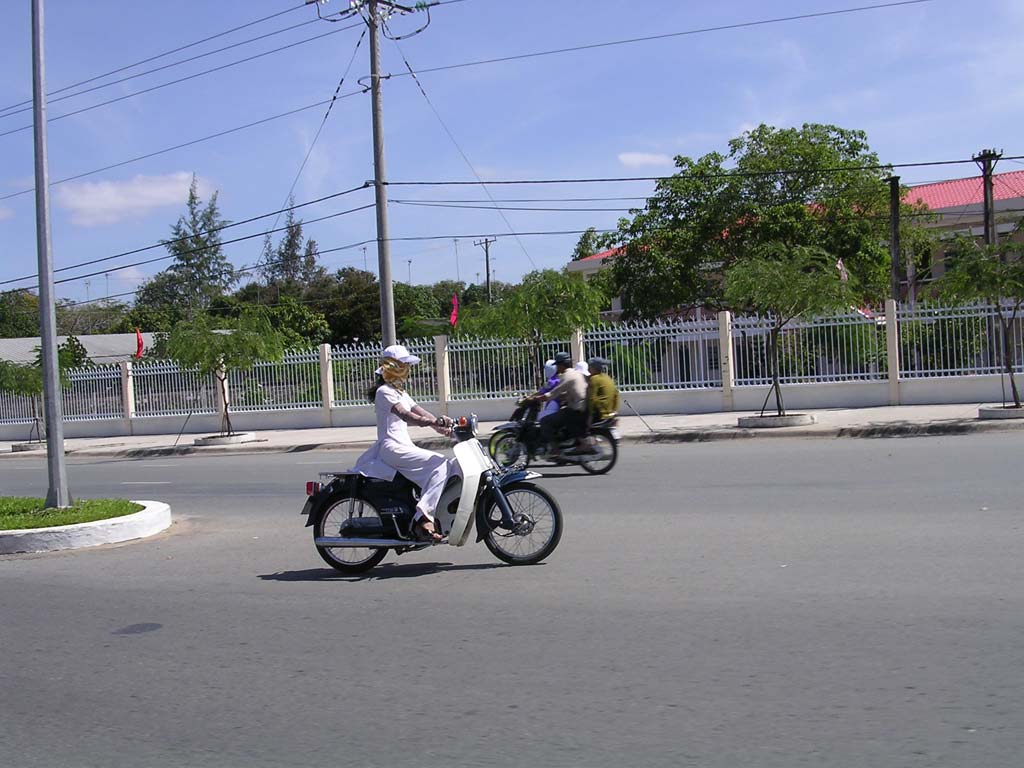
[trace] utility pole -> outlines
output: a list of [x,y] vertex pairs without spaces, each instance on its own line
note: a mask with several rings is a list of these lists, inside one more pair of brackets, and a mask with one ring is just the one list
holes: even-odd
[[411,275],[411,265],[412,261],[411,259],[407,259],[408,269],[408,283],[411,287],[412,284]]
[[381,330],[384,346],[394,345],[397,341],[389,241],[385,179],[384,137],[380,66],[378,0],[368,0],[369,18],[368,22],[370,43],[372,123],[374,156],[374,177],[377,231],[378,258],[381,301]]
[[488,303],[492,303],[491,274],[489,252],[489,245],[497,240],[494,238],[487,239],[486,236],[483,240],[474,242],[474,245],[483,247],[485,252],[485,265],[486,285],[487,299]]
[[367,249],[365,245],[360,249],[362,250],[364,267],[364,271],[368,271],[367,258]]
[[900,280],[899,276],[900,256],[900,206],[901,200],[899,176],[892,176],[888,179],[890,187],[890,239],[889,246],[891,263],[890,278],[891,297],[895,302],[900,303]]
[[43,387],[44,391],[44,408],[47,430],[48,490],[45,502],[47,507],[67,507],[71,505],[65,461],[62,404],[57,355],[55,303],[50,235],[46,125],[43,0],[32,0],[32,51],[36,221]]
[[455,257],[456,273],[458,282],[461,282],[460,268],[459,265],[458,245],[459,239],[457,238],[453,238]]
[[984,204],[983,208],[984,222],[984,240],[987,245],[995,245],[997,240],[994,216],[994,205],[992,176],[996,161],[1002,157],[1002,153],[991,149],[987,149],[972,157],[982,170],[984,194]]

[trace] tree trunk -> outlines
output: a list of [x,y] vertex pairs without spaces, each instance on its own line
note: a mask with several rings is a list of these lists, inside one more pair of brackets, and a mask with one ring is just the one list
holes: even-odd
[[1012,314],[1009,322],[1005,319],[997,301],[997,310],[1002,331],[1004,366],[1008,375],[1015,408],[1021,408],[1021,400],[1015,379],[1014,370],[1014,351],[1012,341],[1013,328],[1015,327],[1016,309]]
[[229,405],[227,397],[226,376],[216,376],[221,392],[221,400],[223,407],[221,418],[221,435],[232,435],[232,427],[229,415]]
[[777,415],[782,416],[786,415],[780,383],[779,360],[779,341],[780,327],[773,327],[770,334],[771,344],[771,348],[770,361],[773,385],[776,399]]

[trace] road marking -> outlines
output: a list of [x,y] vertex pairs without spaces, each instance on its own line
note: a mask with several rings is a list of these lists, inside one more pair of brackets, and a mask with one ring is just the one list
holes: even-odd
[[124,485],[154,485],[171,484],[171,481],[124,481],[119,484]]

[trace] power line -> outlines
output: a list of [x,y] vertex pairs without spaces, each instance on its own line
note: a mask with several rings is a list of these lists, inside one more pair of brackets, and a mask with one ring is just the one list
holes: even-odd
[[[490,192],[466,154],[461,147],[427,94],[423,86],[401,48],[397,39],[394,39],[395,45],[398,49],[401,57],[424,99],[442,127],[488,197],[492,197]],[[531,264],[536,270],[536,264],[520,239],[516,237],[517,242]],[[498,209],[499,214],[510,232],[515,231],[502,210]]]
[[[208,248],[202,247],[183,251],[177,254],[169,254],[128,264],[106,268],[98,271],[54,281],[57,284],[72,282],[99,275],[168,260],[181,256],[208,250]],[[373,203],[327,215],[303,223],[310,224],[366,210],[374,207]],[[228,240],[222,241],[221,246],[263,237],[287,229],[282,227]]]
[[[974,164],[973,158],[961,160],[925,161],[920,162],[789,169],[777,169],[769,171],[749,171],[729,170],[716,173],[681,173],[665,176],[608,177],[586,178],[526,179],[496,180],[488,180],[487,185],[523,185],[613,183],[652,181],[667,181],[675,179],[704,179],[746,177],[767,177],[791,175],[804,175],[874,170],[887,171],[898,168],[924,167],[967,164]],[[441,180],[437,181],[388,181],[384,183],[389,186],[455,186],[476,185],[480,182],[469,180]],[[1024,159],[1023,156],[1004,157],[1005,160]]]
[[[141,60],[60,88],[46,93],[48,97],[65,91],[127,70],[196,46],[286,14],[305,7],[303,4],[263,17],[201,39],[149,57]],[[31,99],[0,109],[1,113],[9,109],[31,103]]]
[[[321,122],[306,154],[290,186],[288,194],[285,200],[286,203],[291,200],[294,190],[324,128],[335,103],[339,97],[339,93],[349,73],[362,42],[366,35],[367,30],[364,26],[363,31],[356,43],[349,61],[340,79]],[[275,217],[274,226],[278,223]]]
[[[361,23],[331,30],[327,32],[238,60],[143,89],[95,104],[48,118],[47,123],[53,122],[112,104],[173,85],[184,82],[261,58],[282,51],[361,26]],[[11,135],[32,128],[32,124],[0,133],[0,137]]]
[[[604,42],[494,58],[433,67],[419,70],[420,74],[491,64],[593,49],[688,36],[803,20],[868,11],[929,3],[934,0],[901,0],[901,1],[783,17],[694,29],[690,30]],[[390,75],[396,77],[409,76],[404,73]]]
[[[326,105],[330,103],[330,98],[232,128],[169,147],[95,169],[70,176],[51,182],[50,186],[65,183],[164,154],[227,135],[259,125]],[[0,197],[0,201],[20,196],[34,192],[34,187],[5,195]],[[365,88],[338,96],[337,100],[345,99],[365,93]]]
[[[47,99],[47,105],[72,98],[116,85],[141,77],[198,60],[204,58],[254,42],[274,36],[311,24],[315,24],[317,20],[309,20],[276,30],[259,36],[240,41],[236,43],[150,69],[65,95]],[[0,118],[11,116],[23,112],[31,110],[31,106],[22,108],[17,104],[0,110]]]
[[[279,210],[254,216],[236,222],[232,222],[195,233],[191,235],[146,246],[122,252],[109,256],[69,265],[53,270],[57,273],[105,262],[188,241],[194,236],[209,235],[282,213],[340,197],[368,188],[368,183],[305,202],[288,206]],[[39,275],[35,274],[1,281],[0,286],[20,281],[37,279]],[[106,271],[117,271],[112,268]]]

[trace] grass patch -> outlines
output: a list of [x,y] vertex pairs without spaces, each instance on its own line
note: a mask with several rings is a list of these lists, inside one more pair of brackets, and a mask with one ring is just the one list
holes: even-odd
[[127,515],[143,510],[143,506],[126,500],[114,499],[76,500],[71,507],[62,509],[52,508],[45,508],[45,500],[41,498],[9,497],[0,497],[0,530],[16,530],[57,526],[89,522]]

